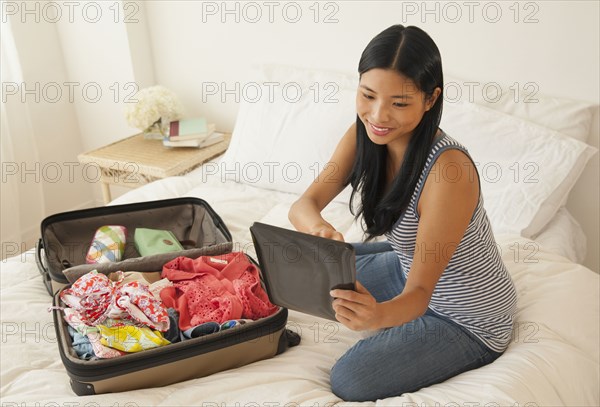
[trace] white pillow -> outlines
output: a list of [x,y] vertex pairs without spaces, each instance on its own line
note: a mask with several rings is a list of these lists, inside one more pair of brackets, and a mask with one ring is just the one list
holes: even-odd
[[587,143],[591,128],[596,105],[587,102],[539,95],[539,87],[535,82],[525,83],[515,83],[511,86],[507,87],[492,81],[486,82],[461,79],[452,75],[444,75],[445,100],[447,104],[459,102],[471,102],[508,114],[512,115],[550,129],[557,131]]
[[580,175],[588,161],[598,150],[580,141],[557,132],[500,112],[470,103],[445,103],[441,127],[445,132],[467,147],[478,168],[486,209],[495,233],[517,233],[529,238],[541,231],[565,202],[571,189]]
[[[256,89],[260,89],[261,98],[256,98],[258,91],[242,100],[233,133],[231,143],[220,164],[225,178],[268,189],[300,194],[310,185],[329,160],[340,139],[355,120],[355,99],[358,80],[348,75],[312,70],[305,70],[280,66],[265,66],[257,75]],[[347,203],[349,199],[349,187],[337,197],[336,201]]]
[[[355,119],[355,98],[359,75],[277,65],[263,65],[250,76],[258,82],[269,82],[260,88],[263,97],[253,101],[250,93],[242,99],[230,146],[220,164],[226,178],[264,188],[299,194],[305,190],[330,158],[340,138]],[[508,132],[514,146],[527,146],[532,133],[541,144],[544,134],[555,135],[548,143],[548,153],[560,158],[556,140],[572,147],[566,149],[566,154],[582,157],[582,161],[569,167],[570,160],[557,159],[565,172],[549,176],[544,172],[544,180],[538,188],[533,185],[520,185],[503,195],[509,185],[487,182],[482,189],[487,190],[486,205],[496,229],[531,235],[539,232],[560,206],[566,202],[569,192],[587,161],[595,150],[581,144],[569,144],[564,135],[584,140],[588,137],[593,108],[587,103],[539,96],[536,104],[514,103],[507,88],[502,88],[503,98],[496,103],[488,103],[481,97],[474,98],[494,110],[472,106],[468,116],[461,118],[458,109],[467,112],[469,107],[449,102],[450,94],[446,95],[444,121],[448,126],[442,127],[458,139],[492,137],[491,143],[497,143],[498,157],[489,157],[484,138],[482,147],[484,155],[479,155],[478,144],[473,145],[476,160],[487,164],[486,171],[493,171],[491,160],[502,158],[504,164],[503,173],[515,176],[516,167],[510,168],[511,163],[520,160],[519,174],[521,178],[533,170],[538,156],[545,155],[540,148],[525,157],[526,147],[521,148],[519,157],[506,153],[506,144],[500,143],[497,136]],[[527,205],[518,216],[506,209],[512,201],[504,199],[515,194],[515,190],[521,190],[519,196]],[[345,203],[349,201],[350,189],[348,188],[334,200]],[[532,123],[496,112],[503,109]],[[446,76],[446,82],[467,82]],[[302,96],[296,101],[296,89],[302,89]],[[457,127],[447,121],[452,115]],[[550,127],[563,133],[559,134],[543,127]],[[526,168],[527,161],[535,163]],[[488,178],[493,174],[485,173]]]

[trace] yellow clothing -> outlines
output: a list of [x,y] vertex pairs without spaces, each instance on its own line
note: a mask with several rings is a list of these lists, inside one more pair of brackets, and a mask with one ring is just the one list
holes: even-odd
[[170,344],[168,340],[163,337],[161,332],[153,330],[147,327],[125,326],[119,326],[109,327],[102,325],[95,326],[99,329],[101,336],[101,343],[106,346],[126,352],[137,352]]

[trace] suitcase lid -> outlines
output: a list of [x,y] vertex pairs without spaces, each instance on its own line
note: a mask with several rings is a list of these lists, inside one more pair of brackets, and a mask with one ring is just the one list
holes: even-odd
[[[207,202],[199,198],[186,197],[92,208],[60,213],[48,216],[41,223],[41,237],[38,249],[38,267],[43,275],[48,274],[52,280],[62,283],[69,283],[62,271],[75,266],[86,264],[85,257],[97,227],[112,224],[124,225],[128,231],[123,260],[139,257],[133,243],[133,235],[136,228],[140,227],[171,230],[180,241],[194,242],[194,247],[208,247],[232,242],[232,236],[222,219]],[[44,248],[44,256],[39,252]]]

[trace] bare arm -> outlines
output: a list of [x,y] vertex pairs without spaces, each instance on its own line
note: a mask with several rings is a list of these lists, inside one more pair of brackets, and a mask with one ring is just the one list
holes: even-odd
[[339,240],[343,240],[343,236],[329,223],[322,217],[321,212],[344,188],[344,181],[350,173],[356,152],[356,125],[352,124],[340,141],[330,160],[319,175],[297,201],[292,204],[288,216],[290,221],[298,231]]
[[[420,214],[414,258],[403,292],[391,300],[379,303],[358,283],[356,291],[346,290],[334,290],[331,295],[337,298],[334,302],[337,319],[352,329],[374,329],[401,325],[417,318],[425,312],[437,283],[464,235],[478,201],[479,189],[477,176],[471,160],[463,153],[458,150],[449,150],[440,155],[426,181],[417,209]],[[466,168],[459,177],[447,177],[443,175],[447,168]]]

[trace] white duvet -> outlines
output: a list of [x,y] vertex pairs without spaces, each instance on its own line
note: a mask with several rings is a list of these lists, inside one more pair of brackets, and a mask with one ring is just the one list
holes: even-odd
[[[339,324],[291,311],[287,327],[301,334],[301,344],[276,357],[239,368],[165,387],[98,396],[78,397],[71,391],[68,376],[59,357],[51,314],[46,311],[51,302],[36,267],[33,251],[1,262],[1,406],[93,406],[200,405],[213,407],[230,406],[316,406],[349,405],[332,394],[329,385],[329,372],[336,359],[362,336]],[[364,404],[369,405],[418,407],[425,406],[600,406],[599,383],[599,301],[600,281],[598,275],[541,245],[520,237],[503,235],[496,238],[518,291],[518,311],[514,337],[506,353],[490,365],[457,376],[445,382],[408,394]],[[203,198],[219,213],[232,233],[236,248],[253,254],[248,228],[255,220],[289,227],[286,210],[297,196],[230,182],[223,184],[218,176],[204,179],[200,170],[184,176],[168,178],[130,192],[117,199],[113,204],[186,196]],[[347,241],[359,240],[361,236],[345,205],[333,203],[323,213],[345,236]]]

